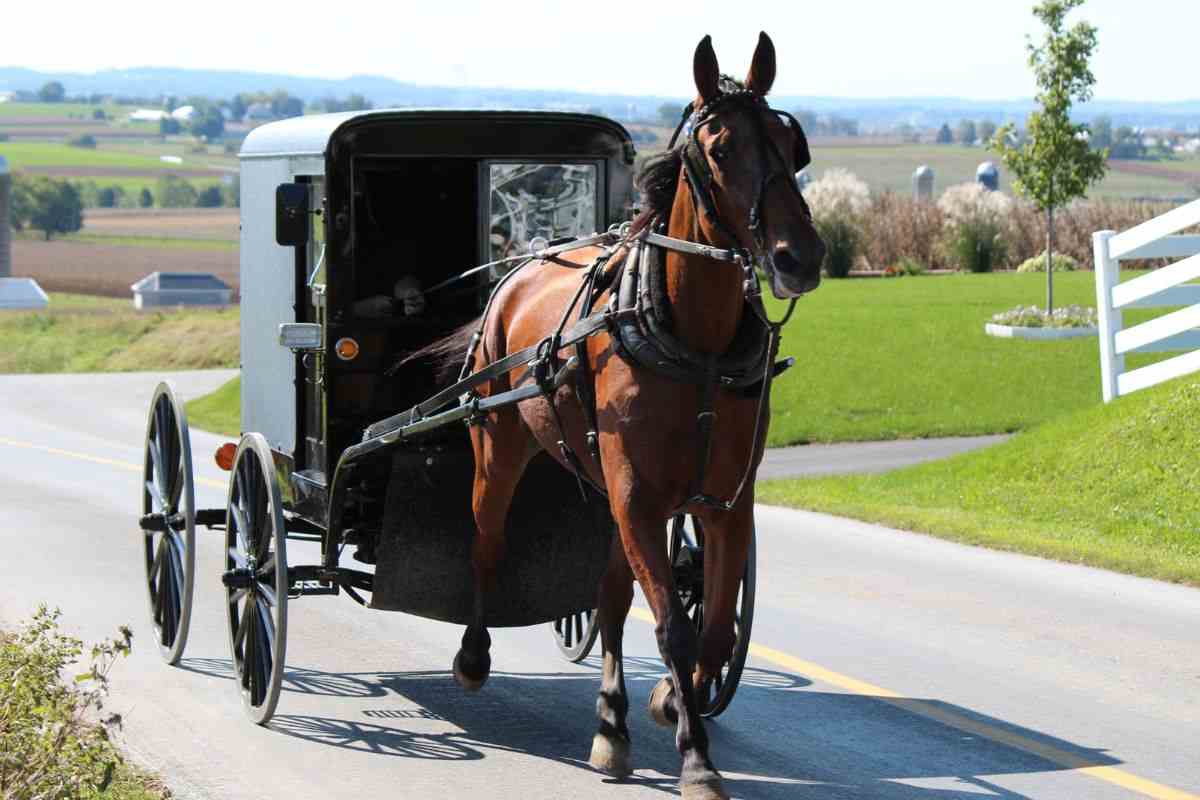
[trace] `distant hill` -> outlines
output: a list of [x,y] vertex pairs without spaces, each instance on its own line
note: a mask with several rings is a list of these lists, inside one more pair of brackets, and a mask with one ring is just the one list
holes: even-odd
[[[378,107],[534,108],[597,111],[619,120],[654,118],[661,103],[686,103],[685,97],[472,87],[425,86],[367,74],[335,79],[265,73],[149,67],[81,73],[42,72],[18,67],[0,67],[0,91],[26,90],[33,92],[52,79],[63,83],[69,95],[111,94],[147,97],[164,95],[230,97],[238,93],[282,89],[307,101],[331,96],[344,97],[352,93],[363,94]],[[805,109],[857,119],[866,128],[882,128],[904,123],[927,127],[962,119],[1023,120],[1033,106],[1032,100],[989,101],[954,98],[889,98],[859,99],[828,97],[774,96],[773,104],[785,110]],[[1097,100],[1079,109],[1082,120],[1103,114],[1110,116],[1117,125],[1200,127],[1200,100],[1175,103],[1151,103]]]

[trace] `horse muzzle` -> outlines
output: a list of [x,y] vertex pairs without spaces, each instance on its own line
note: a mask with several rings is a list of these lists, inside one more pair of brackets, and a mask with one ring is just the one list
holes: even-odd
[[783,247],[777,248],[770,256],[771,268],[771,282],[773,294],[779,299],[786,299],[803,295],[817,288],[820,282],[820,270],[824,255],[824,247],[823,243],[816,248],[817,252],[807,254],[805,259],[798,258],[793,248]]

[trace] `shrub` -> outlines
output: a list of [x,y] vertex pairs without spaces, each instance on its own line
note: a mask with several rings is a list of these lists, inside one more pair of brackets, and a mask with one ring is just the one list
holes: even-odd
[[859,253],[863,236],[863,219],[871,204],[869,189],[865,183],[846,170],[834,169],[827,171],[823,177],[804,188],[804,196],[812,211],[815,226],[826,247],[824,270],[829,277],[838,278],[845,277],[852,269]]
[[942,234],[943,214],[936,205],[891,192],[884,192],[871,198],[871,206],[866,215],[864,227],[864,250],[868,261],[876,268],[884,268],[906,258],[911,258],[931,267],[943,264],[938,244]]
[[915,276],[927,273],[927,267],[922,263],[913,258],[905,257],[899,260],[893,267],[898,274],[902,275]]
[[153,206],[154,202],[154,198],[152,192],[147,188],[143,187],[140,192],[138,198],[138,205],[142,208],[148,208]]
[[82,135],[68,139],[67,144],[70,146],[89,149],[95,149],[97,145],[96,139],[90,134],[82,134]]
[[197,197],[196,206],[203,208],[213,208],[222,207],[224,198],[221,187],[217,185],[210,185],[201,190]]
[[1003,265],[1007,251],[1004,227],[1013,205],[1012,200],[1002,193],[989,191],[974,182],[950,187],[937,202],[945,218],[943,247],[951,263],[959,269],[974,272],[988,272]]
[[107,675],[116,658],[130,653],[132,632],[122,625],[117,639],[108,640],[91,648],[91,667],[73,680],[63,681],[65,669],[77,661],[83,650],[81,641],[61,634],[57,628],[58,611],[50,612],[43,606],[17,634],[0,638],[0,742],[0,788],[5,798],[80,797],[104,791],[111,781],[115,767],[122,760],[108,737],[108,728],[119,725],[119,716],[101,717],[108,686]]
[[185,179],[178,176],[168,174],[160,177],[157,182],[157,189],[156,193],[159,205],[164,208],[177,207],[195,207],[198,199],[198,194],[194,186]]
[[97,194],[97,206],[105,208],[114,208],[120,204],[125,191],[119,186],[109,186],[98,189]]
[[[1052,271],[1057,272],[1064,272],[1075,271],[1079,269],[1078,263],[1068,255],[1056,252],[1052,259]],[[1032,257],[1021,263],[1017,270],[1021,273],[1044,272],[1046,263],[1046,252],[1044,251],[1040,254]]]

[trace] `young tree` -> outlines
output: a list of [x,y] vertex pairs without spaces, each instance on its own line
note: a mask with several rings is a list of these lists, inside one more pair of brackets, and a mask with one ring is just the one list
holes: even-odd
[[1070,116],[1072,103],[1090,100],[1095,79],[1088,63],[1097,43],[1097,29],[1083,20],[1067,30],[1064,19],[1070,11],[1082,5],[1086,0],[1041,0],[1032,11],[1047,29],[1040,44],[1028,42],[1029,62],[1039,89],[1036,99],[1041,108],[1028,118],[1025,143],[1016,147],[1008,141],[1009,125],[997,132],[992,144],[1014,175],[1014,186],[1019,193],[1031,199],[1047,216],[1047,313],[1053,312],[1053,279],[1054,209],[1085,195],[1090,185],[1102,179],[1106,171],[1107,152],[1091,150],[1087,125],[1073,123]]
[[953,142],[953,134],[948,124],[943,124],[936,135],[936,144],[949,144]]
[[1095,117],[1092,121],[1090,126],[1091,132],[1090,142],[1094,149],[1106,149],[1111,147],[1113,143],[1113,134],[1112,121],[1109,116],[1104,115]]

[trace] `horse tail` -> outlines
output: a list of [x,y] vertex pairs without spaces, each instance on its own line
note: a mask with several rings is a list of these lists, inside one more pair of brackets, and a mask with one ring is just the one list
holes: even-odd
[[393,372],[413,362],[422,361],[432,362],[436,378],[439,384],[448,384],[457,379],[472,338],[480,327],[483,320],[482,316],[458,328],[448,335],[403,356],[392,368]]

